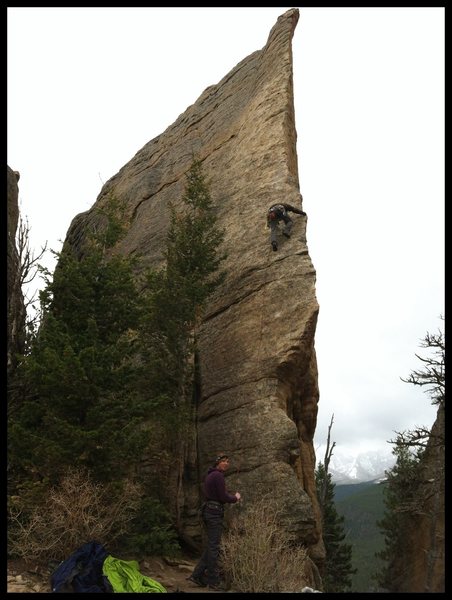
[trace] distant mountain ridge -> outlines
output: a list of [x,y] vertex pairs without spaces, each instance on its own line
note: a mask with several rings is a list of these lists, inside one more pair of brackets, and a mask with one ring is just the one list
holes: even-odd
[[380,451],[369,451],[360,453],[356,455],[334,454],[331,459],[328,470],[332,477],[332,481],[337,485],[354,484],[362,482],[368,482],[381,480],[385,478],[385,471],[391,469],[395,463],[395,457],[391,454]]
[[338,514],[344,517],[344,530],[346,534],[345,542],[352,545],[352,566],[358,570],[352,577],[352,592],[378,592],[378,587],[373,577],[382,567],[382,560],[374,555],[384,549],[384,537],[376,523],[383,518],[384,511],[384,494],[385,484],[378,484],[378,480],[365,482],[335,486],[334,496],[335,504]]
[[[374,493],[374,491],[368,489],[368,488],[381,483],[380,479],[370,481],[347,484],[336,484],[334,490],[334,500],[336,504],[341,502],[350,496],[353,496],[357,494],[361,494],[365,490],[364,494]],[[380,492],[375,492],[378,496],[379,493]]]

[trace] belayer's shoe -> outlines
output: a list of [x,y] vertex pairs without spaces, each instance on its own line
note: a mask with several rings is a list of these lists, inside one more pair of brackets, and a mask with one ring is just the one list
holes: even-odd
[[272,245],[273,251],[277,251],[277,244],[274,240],[274,242],[272,242]]
[[291,234],[283,231],[283,235],[287,238],[290,238],[291,236]]
[[207,583],[201,578],[197,577],[192,574],[186,579],[192,582],[201,587],[206,587],[207,585]]

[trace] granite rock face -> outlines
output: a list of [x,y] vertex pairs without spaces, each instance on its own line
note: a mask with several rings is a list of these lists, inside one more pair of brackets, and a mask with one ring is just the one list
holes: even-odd
[[119,253],[144,255],[146,263],[155,267],[161,265],[169,217],[168,202],[180,203],[194,153],[202,161],[221,228],[225,230],[224,249],[228,256],[223,266],[228,279],[211,300],[199,332],[201,387],[193,444],[185,459],[181,499],[182,528],[188,537],[199,535],[196,511],[199,501],[199,482],[219,449],[231,455],[231,468],[227,476],[228,489],[242,492],[244,506],[268,491],[277,498],[286,515],[288,527],[310,546],[312,556],[320,561],[323,555],[319,509],[316,498],[314,477],[315,459],[313,444],[319,395],[314,341],[318,311],[315,289],[316,274],[306,244],[307,217],[295,214],[291,239],[280,235],[278,252],[272,252],[265,214],[272,203],[283,202],[302,208],[298,175],[293,90],[291,41],[300,14],[295,8],[278,17],[265,46],[242,60],[217,84],[210,87],[160,135],[145,145],[123,168],[104,185],[93,208],[74,217],[65,242],[81,250],[86,232],[97,222],[95,207],[102,207],[111,194],[127,203],[128,233],[116,248]]
[[18,190],[19,172],[13,170],[7,165],[7,370],[8,376],[12,374],[16,365],[15,354],[24,352],[25,334],[25,323],[26,313],[21,286],[20,259],[16,242],[16,236],[19,220]]

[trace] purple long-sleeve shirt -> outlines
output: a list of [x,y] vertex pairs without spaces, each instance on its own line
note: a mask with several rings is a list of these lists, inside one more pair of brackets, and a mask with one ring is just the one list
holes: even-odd
[[210,467],[204,482],[204,495],[206,500],[211,500],[223,503],[237,503],[237,497],[228,493],[226,490],[224,473],[215,467]]

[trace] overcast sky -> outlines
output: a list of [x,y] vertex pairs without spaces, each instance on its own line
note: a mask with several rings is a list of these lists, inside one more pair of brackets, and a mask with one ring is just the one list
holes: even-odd
[[[300,8],[300,19],[293,38],[294,92],[300,184],[308,219],[307,239],[310,256],[317,273],[317,294],[320,310],[315,343],[318,363],[320,398],[315,444],[318,460],[323,458],[323,445],[332,413],[336,416],[331,436],[336,442],[336,454],[374,450],[392,451],[387,441],[399,430],[432,424],[436,413],[427,394],[399,379],[422,366],[414,353],[426,354],[418,345],[426,332],[437,332],[444,309],[444,95],[445,7],[371,8]],[[19,195],[21,213],[31,224],[31,242],[36,251],[47,241],[50,248],[59,250],[73,216],[92,207],[103,185],[149,141],[164,131],[208,86],[218,83],[239,61],[265,45],[272,26],[288,8],[9,8],[8,13],[8,166],[20,172]]]

